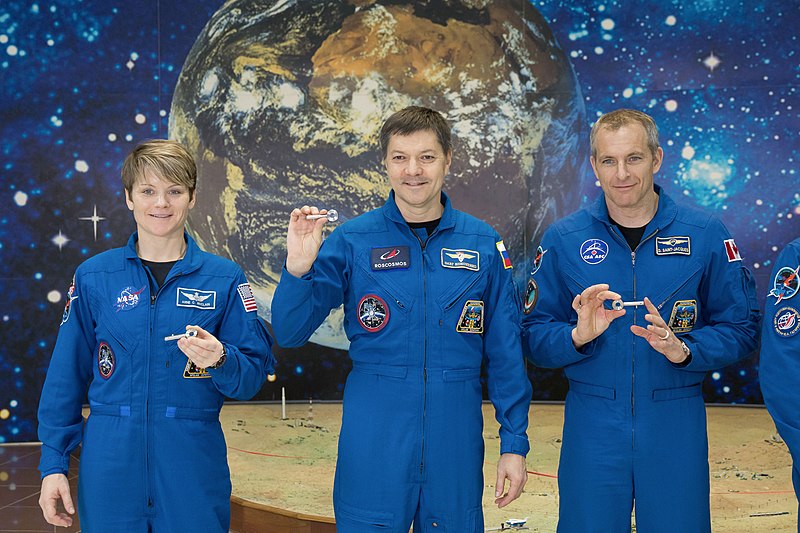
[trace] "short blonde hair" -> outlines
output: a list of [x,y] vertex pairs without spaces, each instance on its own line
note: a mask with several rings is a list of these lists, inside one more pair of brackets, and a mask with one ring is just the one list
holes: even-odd
[[612,131],[616,131],[625,126],[635,123],[641,124],[644,128],[646,133],[648,148],[655,159],[660,146],[658,129],[654,120],[647,114],[636,110],[628,109],[619,109],[603,115],[596,121],[592,128],[590,136],[591,157],[596,157],[597,153],[596,146],[596,138],[600,129],[604,128]]
[[124,189],[130,194],[138,180],[142,178],[146,169],[149,169],[159,177],[173,183],[185,186],[189,189],[190,198],[193,198],[196,186],[197,168],[193,157],[183,145],[175,141],[160,139],[150,139],[139,143],[124,161],[122,171],[122,181]]

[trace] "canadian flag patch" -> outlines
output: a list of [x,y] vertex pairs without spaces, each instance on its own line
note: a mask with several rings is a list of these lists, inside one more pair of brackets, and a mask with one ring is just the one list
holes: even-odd
[[725,239],[724,242],[726,252],[728,260],[728,262],[737,261],[741,261],[742,259],[738,249],[733,239]]

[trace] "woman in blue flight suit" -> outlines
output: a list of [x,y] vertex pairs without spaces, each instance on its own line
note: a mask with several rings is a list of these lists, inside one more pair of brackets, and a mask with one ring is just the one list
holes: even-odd
[[[126,246],[99,254],[79,265],[69,291],[60,329],[42,393],[39,411],[39,435],[43,444],[40,469],[43,478],[40,505],[49,524],[71,526],[74,508],[67,479],[70,452],[82,443],[79,477],[78,504],[82,530],[140,532],[229,531],[231,486],[226,457],[226,447],[218,416],[225,396],[245,400],[257,393],[274,364],[269,334],[257,315],[253,294],[239,266],[227,260],[202,251],[185,232],[186,217],[195,203],[196,166],[191,156],[178,142],[155,140],[140,143],[126,159],[122,172],[127,204],[138,226]],[[81,407],[88,386],[90,413],[84,429]],[[62,500],[67,513],[57,511],[58,500]]]
[[[307,206],[292,211],[288,234],[286,266],[273,299],[273,326],[277,341],[284,346],[303,345],[336,305],[344,304],[344,329],[351,342],[349,355],[353,362],[344,393],[342,426],[334,487],[334,506],[339,533],[393,532],[407,533],[412,523],[416,532],[482,533],[483,461],[481,363],[486,358],[489,396],[495,406],[501,441],[495,496],[502,507],[519,496],[526,478],[524,457],[529,448],[526,432],[531,389],[524,367],[519,335],[519,305],[505,248],[494,230],[486,224],[453,208],[441,188],[450,163],[450,130],[442,116],[427,108],[409,107],[388,118],[381,131],[381,145],[392,191],[385,205],[351,220],[332,232],[320,249],[323,220],[312,221],[305,219],[319,210]],[[505,479],[509,479],[509,491],[503,495]]]
[[772,275],[773,284],[766,299],[760,356],[759,377],[764,400],[780,434],[789,449],[793,460],[792,479],[796,494],[800,494],[800,392],[800,319],[800,303],[795,297],[800,286],[800,239],[796,239],[787,245],[777,258]]

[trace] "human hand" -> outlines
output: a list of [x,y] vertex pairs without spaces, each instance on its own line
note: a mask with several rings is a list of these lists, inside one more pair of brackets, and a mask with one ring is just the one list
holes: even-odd
[[[495,496],[496,496],[495,502],[499,508],[504,507],[519,497],[522,492],[527,480],[527,473],[525,461],[525,457],[512,453],[503,453],[497,465],[497,472]],[[504,495],[505,483],[507,478],[509,482],[508,490]]]
[[620,299],[621,295],[609,290],[609,284],[596,284],[587,288],[580,294],[575,296],[572,302],[572,307],[578,315],[578,321],[576,327],[572,331],[572,340],[575,348],[579,349],[593,340],[603,333],[615,319],[626,314],[626,310],[609,310],[604,307],[604,301]]
[[197,336],[181,337],[178,341],[178,347],[198,368],[206,368],[213,365],[218,362],[222,355],[223,347],[222,343],[213,335],[199,326],[187,326],[186,330],[196,330]]
[[[42,483],[39,501],[39,505],[42,510],[45,520],[51,525],[67,527],[72,526],[73,518],[68,515],[72,515],[76,512],[74,506],[71,496],[70,489],[67,477],[63,474],[50,474],[42,479]],[[58,512],[58,500],[62,500],[65,509],[68,513]]]
[[320,210],[316,207],[303,206],[302,208],[296,208],[291,212],[287,235],[287,251],[286,268],[289,273],[296,277],[301,277],[310,270],[316,258],[322,243],[322,230],[327,221],[325,217],[313,220],[307,220],[306,215],[327,214],[327,209]]
[[645,297],[644,302],[648,312],[644,317],[649,323],[646,328],[636,325],[631,326],[632,333],[647,340],[651,347],[666,357],[670,362],[678,364],[684,362],[687,356],[683,350],[681,342],[673,333],[656,308],[649,299]]

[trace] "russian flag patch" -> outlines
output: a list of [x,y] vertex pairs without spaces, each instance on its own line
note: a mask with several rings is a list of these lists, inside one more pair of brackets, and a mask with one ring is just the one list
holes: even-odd
[[502,258],[505,269],[512,269],[512,264],[507,251],[502,240],[496,243],[496,246]]

